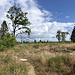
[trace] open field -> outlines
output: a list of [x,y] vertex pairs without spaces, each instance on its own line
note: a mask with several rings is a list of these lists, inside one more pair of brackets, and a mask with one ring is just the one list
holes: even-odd
[[26,44],[21,44],[17,45],[12,48],[8,49],[7,51],[1,52],[0,53],[0,75],[75,75],[75,44],[73,43],[24,43]]

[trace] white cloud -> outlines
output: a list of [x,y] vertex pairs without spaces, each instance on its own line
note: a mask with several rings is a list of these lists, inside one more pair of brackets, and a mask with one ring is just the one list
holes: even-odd
[[66,18],[70,18],[70,16],[66,16]]
[[[15,0],[15,3],[16,5],[21,7],[24,12],[28,12],[28,15],[27,16],[29,20],[32,24],[30,26],[32,32],[31,33],[31,39],[36,39],[41,40],[39,39],[46,40],[56,40],[56,38],[54,38],[56,34],[57,30],[65,31],[69,31],[69,32],[73,30],[69,30],[74,27],[71,27],[75,24],[73,23],[64,23],[54,22],[50,22],[52,19],[52,15],[53,17],[52,13],[46,10],[41,10],[39,5],[38,4],[36,0]],[[10,1],[12,0],[1,0],[0,3],[0,19],[1,17],[0,22],[1,24],[4,19],[9,22],[7,18],[6,19],[6,15],[5,15],[7,11],[10,7],[14,5],[14,0]],[[69,18],[71,16],[66,16],[66,18]]]

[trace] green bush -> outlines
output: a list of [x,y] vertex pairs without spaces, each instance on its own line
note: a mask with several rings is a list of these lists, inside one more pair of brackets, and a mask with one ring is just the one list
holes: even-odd
[[8,33],[5,35],[4,36],[0,41],[0,51],[3,51],[7,49],[5,48],[9,48],[17,44],[15,36],[9,33]]
[[36,44],[32,47],[37,48],[39,48],[39,46],[40,45]]
[[0,51],[3,51],[7,49],[6,46],[2,45],[0,45]]
[[37,74],[40,75],[45,75],[47,74],[41,73]]
[[[47,63],[48,67],[49,67],[54,71],[58,73],[58,74],[67,75],[68,71],[67,73],[67,67],[66,66],[68,63],[69,65],[69,57],[65,56],[57,56],[52,58],[51,57],[48,61],[48,65]],[[65,67],[66,67],[64,70],[63,67]],[[62,65],[63,63],[63,66]]]

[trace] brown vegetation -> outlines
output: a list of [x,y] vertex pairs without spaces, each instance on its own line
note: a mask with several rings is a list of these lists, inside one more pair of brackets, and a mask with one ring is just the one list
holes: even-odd
[[[68,44],[56,43],[34,43],[36,44],[32,43],[28,43],[24,44],[20,44],[4,52],[0,52],[0,66],[1,64],[0,71],[0,75],[4,75],[4,73],[6,73],[6,75],[13,75],[11,74],[12,72],[15,73],[17,75],[28,75],[28,73],[32,73],[27,71],[28,69],[27,67],[29,66],[26,64],[28,61],[28,63],[32,64],[30,66],[33,70],[29,70],[33,72],[35,71],[36,75],[74,75],[75,73],[75,50],[74,52],[75,48],[75,44],[73,43]],[[23,62],[20,61],[20,59],[27,59],[27,62]],[[11,67],[14,67],[12,71],[11,73]],[[5,69],[5,72],[4,71]]]

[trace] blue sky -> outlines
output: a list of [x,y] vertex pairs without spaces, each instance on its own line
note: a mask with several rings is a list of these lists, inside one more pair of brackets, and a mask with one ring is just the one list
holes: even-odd
[[[23,12],[28,12],[28,16],[27,14],[28,19],[31,23],[31,25],[29,26],[31,29],[30,41],[31,40],[37,39],[35,40],[39,41],[40,39],[45,41],[49,40],[50,41],[57,41],[56,34],[58,29],[59,30],[60,30],[64,32],[69,32],[70,35],[69,34],[66,38],[67,41],[70,40],[70,37],[73,27],[75,23],[75,0],[0,0],[0,24],[1,26],[2,21],[5,20],[6,20],[10,31],[8,32],[11,32],[13,30],[12,25],[9,25],[9,21],[11,24],[11,21],[10,20],[6,18],[7,11],[8,11],[10,7],[14,6],[14,2],[17,4],[15,5],[19,5],[19,8],[20,6]],[[21,36],[25,39],[23,40],[25,40],[27,36],[26,35],[25,33],[24,35]],[[19,36],[17,39],[20,40]]]
[[37,0],[38,4],[42,7],[39,8],[44,9],[45,9],[51,12],[52,12],[53,16],[53,20],[51,21],[64,22],[75,22],[75,0]]

